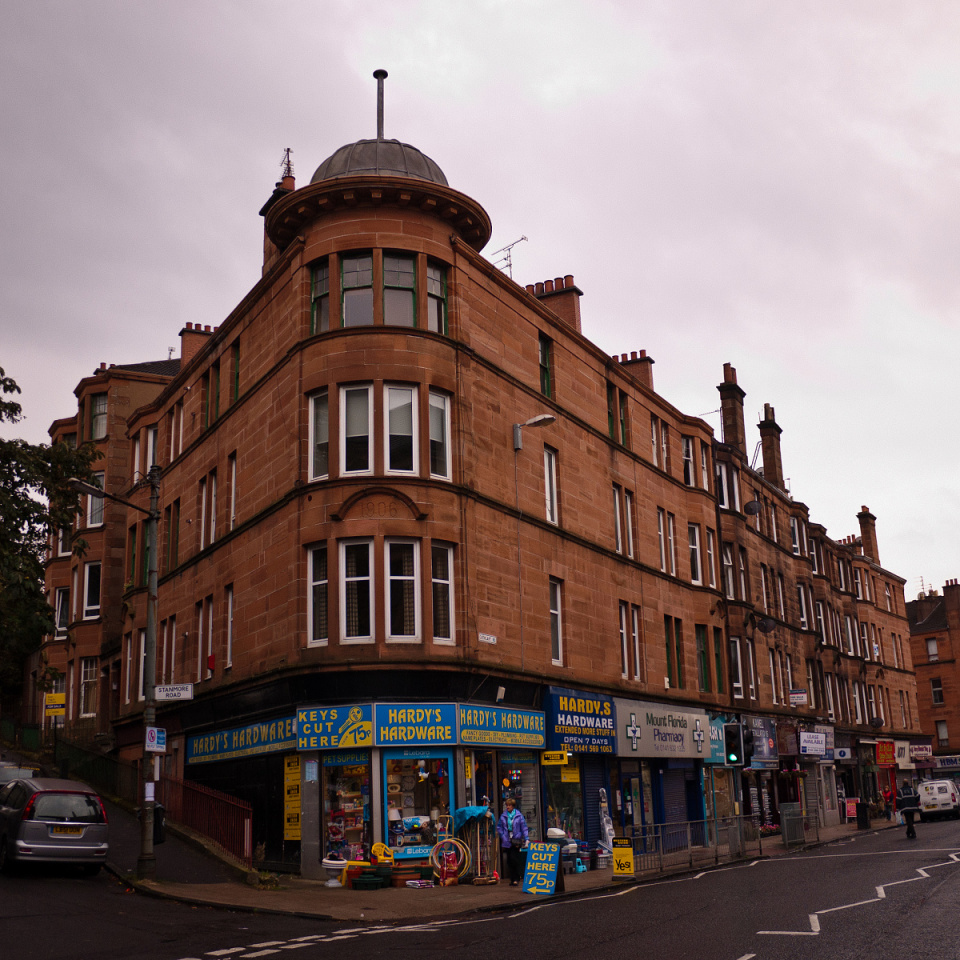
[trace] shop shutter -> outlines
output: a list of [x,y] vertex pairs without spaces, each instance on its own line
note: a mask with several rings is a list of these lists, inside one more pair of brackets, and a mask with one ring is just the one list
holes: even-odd
[[805,800],[806,813],[808,817],[813,817],[819,815],[819,802],[818,779],[820,774],[818,769],[808,770],[807,776],[803,779]]
[[585,839],[593,846],[601,837],[599,805],[600,801],[600,789],[606,787],[606,775],[604,762],[601,758],[582,756],[582,770],[584,790],[584,815]]
[[688,821],[687,811],[686,788],[685,774],[683,770],[668,769],[663,772],[664,806],[664,823],[676,823]]

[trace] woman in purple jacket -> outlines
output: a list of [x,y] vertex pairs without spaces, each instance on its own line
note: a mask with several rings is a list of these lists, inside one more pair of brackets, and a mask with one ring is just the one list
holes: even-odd
[[511,797],[505,800],[504,809],[498,821],[497,830],[502,849],[506,851],[507,866],[511,886],[516,886],[523,879],[524,865],[524,855],[522,849],[528,839],[529,833],[527,824],[520,810],[515,809],[515,800]]

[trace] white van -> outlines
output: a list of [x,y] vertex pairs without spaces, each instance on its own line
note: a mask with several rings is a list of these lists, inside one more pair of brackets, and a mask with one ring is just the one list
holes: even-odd
[[920,819],[924,822],[935,817],[946,817],[951,816],[956,819],[960,819],[960,795],[956,784],[949,780],[931,780],[921,782],[918,787],[920,810]]

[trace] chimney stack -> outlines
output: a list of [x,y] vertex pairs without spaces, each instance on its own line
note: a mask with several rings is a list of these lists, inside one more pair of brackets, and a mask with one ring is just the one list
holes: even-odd
[[[627,370],[645,386],[652,391],[654,389],[653,384],[652,368],[655,361],[647,355],[646,350],[633,351],[628,355],[624,353],[619,358],[620,365]],[[614,356],[612,360],[617,361],[618,357]]]
[[861,533],[861,544],[864,555],[879,565],[880,564],[876,533],[876,517],[869,510],[865,504],[857,516],[859,521]]
[[526,291],[541,301],[549,301],[546,305],[563,321],[574,329],[577,333],[581,333],[581,320],[579,299],[584,294],[574,283],[574,278],[571,274],[556,279],[526,285]]
[[204,330],[201,325],[187,322],[180,332],[181,344],[181,369],[185,368],[200,350],[212,334],[211,328],[208,324]]
[[782,465],[780,438],[782,430],[775,421],[775,412],[772,405],[764,403],[764,418],[758,426],[761,435],[763,470],[764,479],[781,490],[785,490]]
[[737,451],[742,459],[747,459],[743,407],[744,391],[738,386],[735,368],[729,362],[724,364],[723,370],[724,380],[717,388],[721,397],[722,429],[723,442]]

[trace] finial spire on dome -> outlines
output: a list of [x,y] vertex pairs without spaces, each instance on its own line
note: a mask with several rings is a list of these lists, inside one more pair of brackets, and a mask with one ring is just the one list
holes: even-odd
[[384,86],[383,81],[388,75],[387,71],[383,69],[378,69],[374,71],[373,76],[377,81],[377,140],[384,140]]

